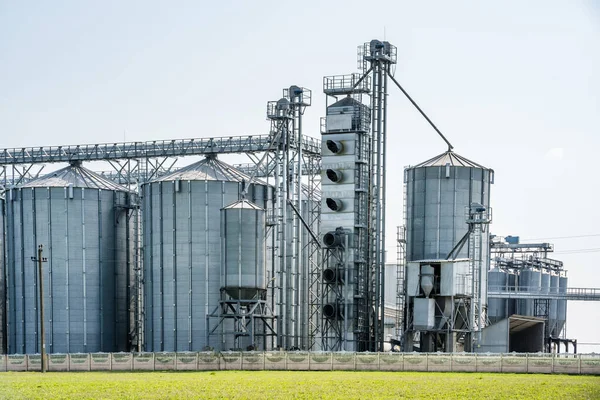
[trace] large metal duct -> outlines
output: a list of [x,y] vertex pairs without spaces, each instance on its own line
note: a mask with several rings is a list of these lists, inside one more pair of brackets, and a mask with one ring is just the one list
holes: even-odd
[[[229,165],[217,160],[215,156],[210,156],[198,162],[143,185],[144,301],[145,351],[199,351],[208,345],[207,318],[219,306],[221,266],[222,259],[220,209],[240,199],[243,186],[250,181],[250,177]],[[265,210],[272,192],[266,184],[260,182],[249,185],[247,198]],[[209,344],[218,347],[215,340]]]
[[37,269],[30,257],[37,257],[37,246],[42,244],[47,261],[43,266],[46,350],[50,353],[105,352],[130,351],[130,335],[135,323],[129,313],[135,295],[133,223],[131,219],[134,195],[124,188],[74,163],[73,165],[9,190],[6,195],[7,217],[8,349],[10,353],[39,353],[38,279]]

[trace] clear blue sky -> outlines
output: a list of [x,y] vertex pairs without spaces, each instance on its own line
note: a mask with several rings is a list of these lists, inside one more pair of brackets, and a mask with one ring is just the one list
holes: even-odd
[[[313,89],[313,105],[306,113],[306,133],[318,137],[319,117],[325,114],[322,75],[350,73],[356,70],[356,46],[373,38],[385,38],[398,47],[397,78],[450,139],[458,153],[496,170],[496,182],[492,189],[493,232],[531,238],[548,238],[600,233],[598,150],[600,143],[600,7],[598,1],[515,1],[493,2],[459,1],[341,1],[207,1],[50,1],[0,1],[0,147],[11,147],[123,141],[218,136],[267,132],[266,101],[280,98],[282,88],[295,84]],[[401,168],[424,160],[445,150],[445,146],[398,91],[392,89],[389,100],[389,171],[388,193],[389,237],[401,222],[402,189]],[[600,236],[555,240],[557,257],[566,262],[572,287],[600,287],[600,252],[561,254],[565,250],[600,248]],[[567,333],[583,342],[600,342],[600,303],[570,303]]]

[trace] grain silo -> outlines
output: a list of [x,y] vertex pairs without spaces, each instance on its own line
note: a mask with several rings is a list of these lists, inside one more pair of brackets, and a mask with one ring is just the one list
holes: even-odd
[[266,231],[265,210],[246,200],[241,200],[222,208],[221,213],[221,219],[222,249],[223,259],[221,275],[221,289],[225,290],[233,299],[250,300],[261,297],[266,290],[266,286],[265,239]]
[[[549,302],[549,332],[551,337],[558,337],[560,333],[558,330],[558,300],[552,298]],[[559,274],[555,272],[551,275],[550,282],[550,293],[553,295],[557,295],[559,292]]]
[[[145,351],[199,351],[209,345],[208,318],[219,305],[222,255],[220,209],[239,200],[244,186],[250,182],[250,177],[211,155],[202,160],[143,185],[143,215],[144,227],[143,238]],[[267,209],[271,191],[265,183],[249,183],[247,198],[262,208]],[[210,342],[211,346],[219,347],[216,343]]]
[[[407,260],[445,259],[455,245],[467,232],[466,214],[465,210],[474,202],[489,208],[490,202],[490,187],[493,182],[493,170],[484,167],[453,152],[449,151],[405,170],[407,218]],[[456,257],[465,259],[469,256],[467,244]],[[481,248],[489,249],[489,235],[485,234]],[[485,264],[489,266],[489,254],[484,250],[481,257]]]
[[[532,268],[525,268],[519,272],[519,292],[541,293],[542,273],[540,270]],[[519,300],[518,312],[520,315],[531,316],[535,316],[535,301],[533,298],[529,299],[523,299]]]
[[43,256],[48,259],[43,268],[46,350],[50,353],[103,352],[130,351],[130,334],[135,323],[129,314],[130,304],[135,298],[133,223],[131,219],[136,197],[126,189],[82,167],[76,162],[67,167],[9,190],[6,195],[7,219],[7,295],[8,353],[39,353],[38,280],[37,271],[31,257],[37,256],[38,245],[43,245]]
[[[567,310],[567,300],[557,300],[557,316],[556,331],[556,336],[559,336],[564,327],[566,322]],[[568,283],[568,279],[566,275],[566,271],[562,271],[559,277],[559,289],[558,287],[559,294],[564,295],[567,293]]]
[[7,350],[6,345],[6,291],[5,268],[5,217],[5,202],[3,198],[0,198],[0,354],[5,354]]
[[[490,298],[488,301],[488,318],[491,323],[497,322],[507,317],[509,312],[508,307],[508,299],[496,298]],[[507,290],[508,278],[508,272],[497,268],[489,270],[488,277],[488,287],[490,291],[503,291]]]
[[[227,315],[231,319],[222,322],[221,337],[221,343],[236,348],[267,348],[267,336],[272,332],[267,332],[267,323],[274,320],[267,321],[261,317],[261,305],[267,305],[267,285],[266,250],[265,242],[266,236],[266,222],[264,209],[244,199],[224,207],[221,211],[222,259],[220,291],[221,289],[221,300],[225,302],[225,307],[221,306],[220,317]],[[231,332],[236,329],[234,334],[226,332]]]
[[[495,172],[451,151],[447,151],[422,163],[406,169],[404,179],[406,186],[406,237],[407,261],[430,260],[445,260],[455,246],[468,232],[467,218],[468,210],[474,205],[485,210],[489,210],[490,202],[490,190]],[[475,272],[478,276],[477,280],[482,316],[485,312],[487,299],[487,273],[490,264],[489,233],[486,225],[482,225],[480,239],[476,241],[467,240],[462,249],[454,254],[452,258],[474,258],[479,267]],[[477,242],[474,248],[470,248],[473,242]]]

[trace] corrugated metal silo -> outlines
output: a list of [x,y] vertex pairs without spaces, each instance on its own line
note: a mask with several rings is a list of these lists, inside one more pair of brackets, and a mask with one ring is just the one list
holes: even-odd
[[265,210],[246,200],[241,200],[225,207],[221,211],[221,234],[223,238],[223,268],[221,272],[221,287],[234,299],[249,300],[260,298],[262,293],[266,291],[265,237],[266,231]]
[[541,278],[541,287],[540,292],[546,294],[550,293],[551,283],[551,275],[549,271],[542,271]]
[[[508,274],[508,279],[507,283],[509,291],[515,291],[517,288],[517,274],[511,271]],[[517,313],[518,312],[517,307],[517,300],[515,299],[507,299],[507,316],[510,316]]]
[[130,220],[135,195],[126,189],[82,167],[77,162],[72,165],[10,190],[7,194],[7,216],[8,348],[10,353],[39,353],[38,281],[37,270],[31,257],[37,257],[37,247],[42,244],[47,262],[43,266],[46,350],[51,353],[99,352],[129,351],[130,347],[130,333],[135,323],[129,316],[130,303],[134,297],[134,257],[133,225]]
[[[558,336],[565,326],[567,314],[567,300],[557,300],[557,325],[556,331]],[[565,274],[559,277],[559,294],[566,294],[567,290],[568,278]]]
[[6,331],[6,291],[5,268],[5,203],[4,199],[0,198],[0,354],[4,354],[7,352],[6,343],[7,334]]
[[[558,300],[550,300],[549,309],[549,322],[550,326],[549,328],[550,336],[557,337],[561,333],[557,331],[558,309]],[[555,273],[550,276],[551,285],[550,283],[550,294],[559,294],[559,275]]]
[[[217,160],[215,156],[210,156],[205,159],[143,185],[144,257],[144,301],[145,351],[199,351],[208,345],[207,318],[219,306],[221,266],[222,258],[220,209],[240,199],[243,183],[250,181],[250,177],[229,165]],[[266,184],[261,182],[249,185],[247,198],[263,208],[267,208],[271,190]]]
[[[490,205],[490,187],[493,182],[493,171],[452,152],[447,152],[405,170],[405,178],[407,198],[407,260],[445,259],[456,243],[463,237],[467,230],[465,209],[475,202],[487,207]],[[468,245],[465,245],[457,258],[468,258]],[[489,249],[489,235],[485,234],[481,249]],[[482,256],[484,263],[489,266],[489,251],[484,250]]]
[[[519,275],[519,292],[528,292],[539,293],[541,289],[541,271],[533,269],[527,268],[521,271]],[[535,311],[534,309],[534,299],[523,299],[519,301],[519,314],[529,316],[534,316]]]
[[[422,163],[406,169],[404,179],[406,186],[406,251],[407,261],[438,259],[445,259],[460,240],[468,232],[467,217],[467,210],[474,203],[480,204],[488,209],[490,205],[490,189],[493,182],[494,171],[450,151],[448,151]],[[469,258],[471,254],[476,252],[475,257],[479,264],[479,299],[482,316],[487,308],[487,279],[490,263],[489,232],[484,224],[478,249],[470,249],[472,242],[468,240],[458,254],[454,254],[458,258]]]
[[[508,309],[507,311],[508,299],[490,298],[488,301],[488,317],[491,323],[494,323],[507,317]],[[502,291],[506,290],[508,278],[508,272],[495,268],[489,271],[488,276],[488,289],[491,291]]]

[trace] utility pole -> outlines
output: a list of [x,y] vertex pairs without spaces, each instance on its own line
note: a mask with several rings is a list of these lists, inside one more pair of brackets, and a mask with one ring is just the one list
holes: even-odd
[[42,257],[43,251],[43,246],[39,244],[37,257],[31,257],[31,260],[38,263],[39,302],[40,318],[40,337],[41,359],[41,371],[42,373],[46,372],[45,351],[45,340],[44,317],[44,307],[43,284],[42,263],[47,262],[47,258]]

